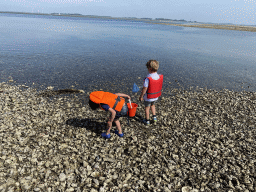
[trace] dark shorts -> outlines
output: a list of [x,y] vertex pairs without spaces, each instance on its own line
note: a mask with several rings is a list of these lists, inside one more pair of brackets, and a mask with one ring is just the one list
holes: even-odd
[[[119,119],[120,117],[125,116],[127,115],[128,109],[127,104],[125,104],[122,108],[120,112],[116,111],[116,115],[114,119],[114,121]],[[111,118],[111,115],[110,116]]]

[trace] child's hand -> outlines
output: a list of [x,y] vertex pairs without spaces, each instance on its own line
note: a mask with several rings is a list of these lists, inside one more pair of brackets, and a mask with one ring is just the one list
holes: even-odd
[[142,101],[143,101],[143,97],[146,93],[148,88],[147,87],[143,87],[139,100]]

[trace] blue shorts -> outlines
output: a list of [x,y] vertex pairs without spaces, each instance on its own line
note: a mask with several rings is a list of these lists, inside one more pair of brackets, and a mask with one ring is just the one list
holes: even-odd
[[[122,108],[120,112],[116,111],[116,115],[114,119],[114,121],[119,119],[120,117],[125,116],[126,116],[128,111],[128,107],[126,103]],[[111,115],[110,116],[111,118]]]

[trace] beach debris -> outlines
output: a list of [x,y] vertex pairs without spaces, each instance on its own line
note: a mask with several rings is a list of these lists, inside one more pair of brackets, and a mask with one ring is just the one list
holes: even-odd
[[52,90],[53,88],[52,86],[51,89],[46,88],[49,90],[41,91],[42,92],[38,93],[38,96],[47,97],[51,97],[55,95],[66,94],[82,93],[86,93],[82,90],[74,89],[64,89],[56,90]]
[[55,88],[52,86],[48,86],[47,89],[49,90],[53,90]]

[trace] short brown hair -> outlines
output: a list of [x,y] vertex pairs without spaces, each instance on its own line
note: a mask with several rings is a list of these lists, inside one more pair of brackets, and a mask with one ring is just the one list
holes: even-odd
[[92,102],[94,101],[89,100],[89,105],[92,110],[95,110],[100,107],[99,104]]
[[155,72],[158,70],[159,66],[159,62],[155,60],[150,60],[146,63],[146,67],[152,71]]

